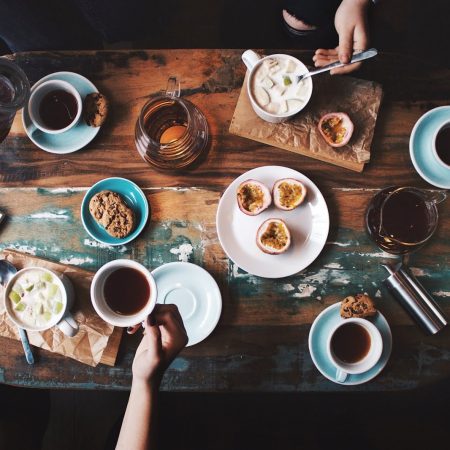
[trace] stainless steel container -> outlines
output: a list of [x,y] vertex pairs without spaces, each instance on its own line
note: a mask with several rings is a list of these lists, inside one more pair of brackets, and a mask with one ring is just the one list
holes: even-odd
[[388,289],[418,324],[429,334],[435,334],[445,327],[448,323],[442,311],[431,296],[417,280],[407,267],[400,263],[393,267],[389,265],[381,265],[388,271],[390,275],[384,282]]

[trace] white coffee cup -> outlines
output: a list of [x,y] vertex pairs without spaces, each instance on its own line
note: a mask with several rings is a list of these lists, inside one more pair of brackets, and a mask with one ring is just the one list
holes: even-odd
[[[58,274],[48,269],[40,267],[27,267],[17,272],[9,281],[4,292],[4,301],[6,310],[10,319],[19,327],[29,331],[43,331],[51,328],[56,325],[67,336],[72,337],[77,333],[79,328],[77,323],[69,311],[73,304],[75,296],[73,287],[68,277],[62,274]],[[52,276],[52,283],[56,284],[60,290],[61,294],[61,301],[63,305],[62,310],[56,315],[44,326],[31,326],[20,321],[13,311],[12,304],[8,297],[12,287],[17,279],[22,276],[27,272],[33,270],[37,270]]]
[[[106,322],[118,327],[128,327],[133,326],[145,320],[155,307],[157,298],[157,287],[154,279],[150,272],[141,264],[133,260],[119,259],[110,262],[102,266],[96,273],[92,281],[90,293],[93,306],[98,315]],[[104,290],[105,281],[111,274],[121,268],[130,268],[138,271],[143,275],[149,284],[150,294],[147,303],[141,310],[134,314],[130,315],[126,315],[120,314],[112,310],[108,305],[105,299]]]
[[[31,121],[38,129],[50,134],[58,134],[67,131],[76,125],[81,117],[82,109],[82,102],[80,94],[72,84],[62,80],[50,80],[40,84],[32,89],[32,92],[28,102],[28,110]],[[52,129],[47,127],[43,122],[39,112],[41,102],[45,95],[56,90],[63,90],[73,95],[77,103],[77,112],[72,122],[64,128],[58,129]]]
[[[360,374],[368,371],[376,365],[381,356],[383,348],[383,341],[380,333],[377,327],[368,320],[359,318],[352,318],[348,319],[343,319],[331,329],[329,335],[327,343],[327,352],[330,359],[336,367],[336,381],[343,383],[349,374]],[[332,339],[338,329],[352,323],[353,323],[364,328],[367,332],[370,338],[369,349],[365,356],[357,362],[351,363],[344,362],[337,356],[335,354],[332,347]]]
[[440,157],[437,151],[436,144],[436,140],[439,133],[445,129],[450,128],[450,122],[447,122],[444,124],[434,133],[432,145],[433,155],[436,161],[442,166],[448,169],[450,169],[450,165],[446,164]]
[[[272,123],[278,123],[283,122],[291,118],[300,112],[308,103],[312,94],[313,86],[311,76],[302,81],[305,87],[306,98],[302,105],[296,109],[287,113],[279,114],[270,113],[259,106],[255,99],[252,91],[253,77],[258,67],[266,60],[270,58],[281,59],[293,59],[301,69],[298,74],[306,73],[310,70],[300,61],[298,59],[286,54],[275,54],[263,57],[251,50],[246,50],[242,55],[242,59],[249,71],[249,75],[247,79],[247,92],[252,106],[256,114],[265,121]],[[296,77],[297,73],[292,76]]]

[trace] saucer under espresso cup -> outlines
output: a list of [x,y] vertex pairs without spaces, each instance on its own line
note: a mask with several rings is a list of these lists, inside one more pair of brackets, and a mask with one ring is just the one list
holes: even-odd
[[359,374],[367,372],[376,365],[381,356],[383,348],[383,343],[380,332],[372,323],[367,320],[358,318],[350,318],[336,324],[330,331],[327,346],[328,355],[330,359],[336,367],[336,381],[343,383],[350,374]]
[[56,80],[49,80],[41,84],[34,89],[28,101],[28,110],[31,121],[37,128],[46,133],[53,134],[58,134],[63,133],[69,130],[77,124],[81,116],[82,110],[82,101],[80,95],[73,85],[66,81],[54,79]]
[[383,348],[382,353],[378,361],[371,369],[359,374],[349,374],[345,380],[341,382],[336,379],[336,366],[330,358],[328,354],[327,347],[328,339],[332,330],[339,324],[343,324],[345,320],[340,315],[340,309],[341,303],[339,302],[326,308],[317,316],[312,325],[309,333],[308,346],[313,363],[322,375],[329,380],[335,383],[348,386],[355,385],[359,385],[367,382],[379,375],[386,365],[389,359],[392,348],[392,334],[388,323],[386,319],[379,310],[375,316],[369,318],[369,320],[380,332],[383,343]]
[[440,130],[444,129],[450,122],[450,106],[442,106],[433,109],[424,114],[416,123],[411,133],[409,146],[410,148],[410,157],[415,168],[421,177],[429,183],[437,187],[445,189],[450,189],[450,166],[446,166],[437,156],[435,150],[435,146],[436,138]]
[[307,67],[295,57],[284,54],[275,54],[263,57],[251,50],[246,50],[242,55],[242,59],[249,71],[247,79],[247,93],[254,111],[259,117],[268,122],[275,123],[283,122],[291,118],[301,111],[308,103],[312,94],[313,86],[311,76],[297,83],[298,76],[308,72]]
[[69,279],[64,275],[59,275],[48,269],[40,267],[27,267],[17,272],[7,284],[4,294],[5,307],[9,317],[17,326],[28,331],[43,331],[51,328],[56,325],[63,333],[70,337],[74,336],[78,331],[78,325],[69,312],[74,300],[74,289]]
[[[102,127],[97,127],[89,126],[82,117],[78,121],[75,126],[64,132],[55,134],[45,132],[35,126],[30,117],[28,103],[23,107],[22,121],[26,134],[35,145],[45,151],[57,154],[65,154],[77,151],[83,148],[91,142],[99,132]],[[94,84],[85,77],[77,73],[65,71],[60,71],[48,75],[42,78],[33,85],[31,89],[31,94],[41,85],[50,80],[58,80],[65,81],[72,85],[78,92],[83,101],[88,94],[99,92]]]
[[141,264],[132,260],[119,259],[110,262],[102,266],[96,273],[92,281],[90,292],[93,306],[98,315],[106,322],[115,326],[124,327],[134,326],[145,320],[155,307],[157,296],[157,286],[151,273]]

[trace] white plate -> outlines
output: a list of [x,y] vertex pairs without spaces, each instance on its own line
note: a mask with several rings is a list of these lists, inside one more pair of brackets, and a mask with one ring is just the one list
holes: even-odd
[[177,305],[189,339],[187,346],[195,345],[205,339],[215,328],[220,318],[222,306],[221,293],[215,280],[206,270],[194,264],[185,262],[172,262],[159,267],[152,272],[158,291],[157,304],[173,304]]
[[[219,240],[224,250],[230,259],[241,268],[251,274],[267,278],[279,278],[292,275],[306,268],[316,259],[325,245],[329,229],[329,215],[326,203],[321,193],[315,184],[308,178],[299,172],[292,169],[280,166],[263,166],[249,171],[241,175],[230,184],[220,200],[217,212],[216,223]],[[276,208],[273,204],[267,209],[257,216],[249,216],[240,211],[236,198],[236,191],[240,183],[248,179],[254,179],[263,183],[271,190],[275,182],[282,178],[295,178],[302,182],[307,188],[307,196],[303,204],[292,211],[284,211]],[[260,224],[270,218],[280,218],[285,221],[292,235],[291,247],[284,253],[279,255],[268,255],[261,251],[256,245],[256,234]]]

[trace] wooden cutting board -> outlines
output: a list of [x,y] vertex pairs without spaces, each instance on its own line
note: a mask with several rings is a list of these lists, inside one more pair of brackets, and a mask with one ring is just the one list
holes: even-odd
[[[70,279],[75,291],[75,301],[71,311],[79,326],[79,332],[72,338],[65,336],[57,327],[41,332],[28,332],[30,343],[35,346],[67,356],[92,366],[102,363],[114,367],[122,335],[122,329],[105,323],[96,313],[91,304],[90,297],[90,285],[94,274],[78,267],[48,260],[43,258],[9,249],[5,249],[2,253],[2,258],[8,259],[18,270],[27,267],[45,267],[57,273],[66,275]],[[12,338],[19,339],[17,329],[7,316],[6,312],[0,310],[0,335]]]
[[[382,88],[378,83],[345,76],[321,75],[313,78],[313,93],[310,101],[304,110],[288,121],[277,124],[268,123],[258,117],[252,107],[247,92],[247,72],[234,113],[229,130],[231,133],[269,145],[290,151],[362,173],[365,164],[370,161],[371,146],[377,117],[382,97]],[[347,112],[354,124],[354,133],[348,144],[342,148],[334,149],[326,143],[318,131],[317,125],[323,114],[338,111]]]

